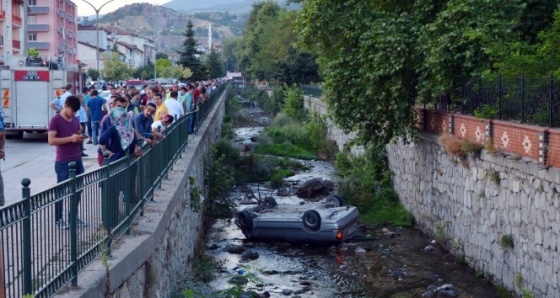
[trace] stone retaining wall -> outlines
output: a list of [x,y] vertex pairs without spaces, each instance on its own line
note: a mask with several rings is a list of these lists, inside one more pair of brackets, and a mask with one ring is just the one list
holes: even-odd
[[[419,142],[408,144],[400,142],[388,146],[389,163],[393,174],[394,187],[406,209],[413,213],[418,226],[427,233],[446,239],[447,245],[457,256],[464,257],[471,267],[482,273],[492,275],[496,281],[521,294],[523,289],[539,297],[560,297],[560,256],[558,252],[560,229],[560,171],[556,168],[542,169],[536,161],[498,154],[489,154],[484,150],[479,157],[471,156],[463,162],[447,153],[439,142],[436,135],[422,134]],[[513,248],[504,245],[509,235],[513,240]]]
[[[471,156],[465,161],[458,160],[446,152],[438,140],[438,136],[430,133],[421,133],[418,143],[405,144],[400,142],[388,146],[387,150],[391,169],[393,173],[393,183],[403,205],[414,215],[417,226],[426,233],[443,240],[448,248],[452,250],[458,258],[464,258],[469,265],[481,273],[492,276],[494,281],[521,295],[524,291],[538,297],[560,298],[560,255],[558,251],[560,236],[560,169],[552,167],[546,169],[535,160],[499,154],[488,154],[484,149],[480,156]],[[330,123],[329,135],[341,148],[352,138]],[[324,115],[327,109],[319,98],[305,97],[306,109],[314,109]],[[446,118],[442,118],[439,126],[437,121],[429,122],[434,129],[441,128],[443,133],[448,129],[445,125]],[[513,248],[501,244],[510,236],[513,241]]]
[[200,211],[192,203],[195,198],[190,197],[191,187],[188,177],[194,177],[195,186],[204,191],[204,158],[213,143],[221,136],[221,125],[225,111],[225,92],[195,136],[189,136],[188,146],[159,190],[155,191],[154,200],[146,205],[144,216],[136,221],[132,228],[131,235],[122,237],[114,243],[108,272],[99,259],[87,267],[79,274],[79,289],[64,288],[57,297],[105,297],[108,288],[111,297],[169,297],[173,286],[182,278],[191,266],[195,249],[202,232],[202,217]]

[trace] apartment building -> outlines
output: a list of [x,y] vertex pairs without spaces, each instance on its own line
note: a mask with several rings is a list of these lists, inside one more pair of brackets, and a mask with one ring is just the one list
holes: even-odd
[[69,66],[76,65],[78,58],[78,54],[77,31],[78,27],[77,22],[77,7],[75,3],[69,0],[27,0],[27,34],[26,38],[27,48],[34,48],[38,50],[41,57],[65,62]]
[[24,49],[24,30],[23,26],[24,24],[23,19],[25,15],[26,5],[23,0],[2,0],[0,3],[0,64],[4,64],[14,55],[20,55]]

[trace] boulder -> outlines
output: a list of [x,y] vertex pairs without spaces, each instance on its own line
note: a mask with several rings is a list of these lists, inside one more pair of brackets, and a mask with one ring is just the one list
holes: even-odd
[[307,181],[302,185],[298,187],[297,196],[301,198],[315,198],[319,196],[325,196],[329,194],[334,188],[334,184],[332,181],[319,178],[314,178]]

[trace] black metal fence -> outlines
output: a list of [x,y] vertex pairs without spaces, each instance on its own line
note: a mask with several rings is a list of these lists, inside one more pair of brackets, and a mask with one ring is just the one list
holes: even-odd
[[560,127],[560,85],[558,79],[553,76],[541,78],[526,78],[522,75],[517,78],[504,78],[500,76],[491,79],[479,77],[468,81],[464,81],[462,85],[462,98],[460,104],[462,113],[482,117],[536,125],[552,127]]
[[[27,294],[37,297],[51,297],[67,283],[78,284],[78,272],[102,254],[110,254],[111,242],[128,233],[134,220],[143,213],[145,204],[153,199],[154,191],[158,188],[186,147],[188,139],[189,117],[185,116],[178,119],[165,132],[165,136],[155,147],[145,146],[143,155],[138,158],[128,156],[91,172],[76,175],[75,168],[70,170],[70,179],[60,183],[31,197],[29,179],[23,179],[22,196],[23,200],[0,209],[0,251],[3,262],[3,274],[5,290],[5,297],[21,297]],[[196,113],[196,128],[200,126],[225,90],[224,84],[202,104]],[[62,208],[64,215],[68,214],[69,230],[63,230],[56,227],[54,215],[56,208]],[[81,226],[79,219],[88,223]]]

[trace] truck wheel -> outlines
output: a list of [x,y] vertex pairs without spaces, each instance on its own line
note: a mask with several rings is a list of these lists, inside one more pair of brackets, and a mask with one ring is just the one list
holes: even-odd
[[19,139],[17,140],[23,139],[24,132],[22,131],[17,132],[14,136],[14,139]]
[[325,206],[328,208],[334,208],[343,206],[343,202],[340,196],[335,194],[330,194],[325,200]]
[[318,212],[314,210],[309,210],[304,213],[302,218],[303,220],[303,224],[306,229],[311,231],[314,232],[319,231],[321,224],[321,218]]
[[265,197],[263,201],[263,206],[267,208],[273,208],[278,205],[277,204],[276,200],[272,197]]
[[253,225],[253,219],[252,215],[249,211],[245,210],[243,210],[237,214],[238,224],[239,222],[239,227],[242,229],[248,229],[252,227]]

